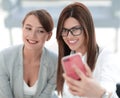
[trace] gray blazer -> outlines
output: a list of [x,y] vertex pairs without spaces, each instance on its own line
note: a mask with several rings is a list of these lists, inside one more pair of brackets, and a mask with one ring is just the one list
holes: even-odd
[[[0,52],[0,98],[26,98],[24,97],[23,88],[23,45],[17,45],[19,46],[14,46],[4,50]],[[56,81],[57,63],[57,55],[49,51],[44,47],[40,63],[41,66],[40,66],[38,82],[37,92],[36,93],[32,98],[50,98],[53,90],[55,87]]]

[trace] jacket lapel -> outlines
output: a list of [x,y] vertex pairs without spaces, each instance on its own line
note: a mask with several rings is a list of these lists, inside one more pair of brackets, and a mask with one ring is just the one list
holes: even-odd
[[39,96],[42,92],[44,89],[46,85],[47,77],[47,68],[46,64],[47,60],[47,57],[45,53],[45,52],[44,48],[43,51],[40,62],[41,62],[40,65],[39,75],[38,80],[38,87],[37,85],[38,88],[37,89],[36,96]]
[[14,89],[13,87],[14,91],[14,95],[16,95],[13,97],[18,98],[23,98],[23,52],[22,54],[23,50],[22,52],[23,47],[22,47],[19,53],[17,59],[16,57],[16,62],[14,67],[13,78],[13,83],[14,87],[13,85]]

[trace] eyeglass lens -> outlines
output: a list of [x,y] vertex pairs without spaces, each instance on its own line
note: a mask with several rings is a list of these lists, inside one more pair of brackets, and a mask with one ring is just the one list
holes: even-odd
[[80,35],[82,31],[82,27],[74,27],[70,29],[63,28],[62,33],[63,38],[64,37],[68,36],[69,32],[70,33],[74,36],[76,36]]

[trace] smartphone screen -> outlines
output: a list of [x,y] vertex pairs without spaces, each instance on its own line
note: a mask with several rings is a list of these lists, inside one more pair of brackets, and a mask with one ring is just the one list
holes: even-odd
[[81,54],[79,53],[75,53],[77,54],[71,54],[73,55],[66,56],[62,58],[62,65],[64,70],[67,75],[77,80],[81,79],[80,78],[76,73],[73,68],[72,66],[76,65],[83,73],[87,72],[85,70],[84,64],[81,58]]

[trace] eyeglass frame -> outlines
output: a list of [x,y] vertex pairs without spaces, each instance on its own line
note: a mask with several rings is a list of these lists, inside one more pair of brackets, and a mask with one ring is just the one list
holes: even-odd
[[[82,32],[83,28],[80,26],[76,26],[69,29],[65,28],[62,29],[61,35],[63,37],[67,37],[70,32],[73,36],[78,36],[82,34]],[[77,31],[75,30],[80,30],[81,32],[80,33],[75,35],[73,32],[74,30]],[[64,31],[68,33],[66,35],[62,35],[63,34],[63,30],[66,30]]]

